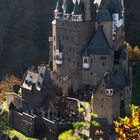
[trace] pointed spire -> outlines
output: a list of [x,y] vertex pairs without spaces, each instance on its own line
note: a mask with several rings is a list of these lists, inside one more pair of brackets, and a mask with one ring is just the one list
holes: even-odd
[[90,42],[89,41],[88,52],[91,54],[95,54],[95,55],[99,54],[102,55],[100,54],[108,55],[112,55],[113,53],[113,51],[109,44],[109,43],[106,37],[102,28],[103,27],[98,27],[98,28],[95,34],[92,38]]
[[54,12],[58,12],[62,13],[63,12],[62,5],[63,4],[62,0],[58,0],[56,4],[56,8],[55,8]]
[[63,6],[62,6],[64,14],[65,13],[71,13],[73,9],[73,5],[74,7],[72,0],[63,0]]
[[76,2],[75,2],[72,14],[74,15],[78,15],[82,14],[82,12],[81,3],[77,3],[79,2],[76,0]]

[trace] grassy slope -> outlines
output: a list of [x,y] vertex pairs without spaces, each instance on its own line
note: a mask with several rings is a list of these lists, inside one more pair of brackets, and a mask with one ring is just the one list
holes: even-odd
[[8,133],[10,137],[16,136],[21,140],[38,140],[38,139],[26,137],[26,136],[15,130],[11,130],[6,133]]
[[8,110],[8,107],[5,102],[0,106],[0,108],[5,112],[1,115],[0,116],[0,133],[4,132],[8,134],[11,138],[15,136],[16,136],[21,140],[37,140],[39,139],[31,138],[27,137],[22,134],[19,132],[15,130],[10,128],[8,125],[8,112],[7,114]]

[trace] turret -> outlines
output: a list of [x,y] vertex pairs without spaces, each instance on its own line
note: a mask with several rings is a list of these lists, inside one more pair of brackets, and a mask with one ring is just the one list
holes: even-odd
[[[122,26],[124,22],[124,19],[121,17],[120,19],[119,13],[113,13],[112,17],[113,19],[113,24],[118,28]],[[121,15],[122,17],[122,14]]]
[[120,0],[121,6],[124,10],[124,0]]
[[73,8],[73,4],[72,0],[64,0],[63,3],[63,7],[62,5],[63,11],[63,16],[64,20],[66,20],[70,19]]
[[112,14],[112,40],[114,41],[116,39],[117,33],[117,29],[121,27],[122,29],[124,26],[124,9],[122,4],[121,1],[114,1],[113,4],[112,11],[113,9]]
[[124,10],[122,7],[120,2],[118,1],[114,1],[113,4],[113,12],[112,16],[114,25],[118,28],[122,26],[123,26],[124,22],[123,14],[124,14],[123,10]]
[[72,21],[80,22],[83,21],[82,13],[82,9],[81,4],[80,2],[79,4],[77,0],[74,5],[74,8],[72,14]]
[[91,19],[91,0],[86,0],[84,1],[85,3],[85,19],[86,21],[90,21]]
[[61,18],[63,13],[62,4],[62,0],[58,0],[56,4],[56,9],[54,11],[54,18],[56,19],[60,19]]

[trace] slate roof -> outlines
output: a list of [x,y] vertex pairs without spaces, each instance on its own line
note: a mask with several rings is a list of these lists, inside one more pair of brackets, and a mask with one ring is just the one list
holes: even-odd
[[63,0],[63,4],[62,9],[63,7],[63,13],[72,13],[74,5],[72,0]]
[[25,78],[23,82],[22,87],[26,88],[24,89],[32,90],[33,84],[37,82],[37,80],[38,74],[36,73],[32,73],[34,72],[27,71]]
[[76,4],[75,2],[72,14],[74,15],[78,15],[82,14],[82,10],[81,3],[77,3],[79,2],[76,0]]
[[[41,71],[43,70],[40,70],[39,72],[39,76],[40,74],[38,81],[39,82],[40,81],[41,84],[40,89],[41,90],[42,89],[53,90],[54,88],[53,83],[51,78],[50,69],[46,67],[46,68],[44,72],[44,76],[43,76]],[[41,68],[42,68],[42,67],[41,66]],[[40,79],[41,80],[39,80],[39,79]]]
[[119,1],[113,0],[113,11],[111,12],[115,13],[119,13],[119,18],[122,18],[122,9],[121,5]]
[[88,52],[89,54],[104,55],[110,55],[114,52],[113,51],[108,42],[106,38],[102,28],[100,27],[99,27],[96,32],[94,36],[92,38],[88,46]]
[[92,2],[94,1],[91,1],[91,15],[92,19],[95,19],[96,15],[97,6]]
[[104,77],[106,84],[106,88],[108,89],[112,89],[116,90],[116,91],[121,89],[126,86],[127,86],[128,82],[127,76],[125,72],[122,68],[123,67],[119,66],[117,73],[106,72],[104,76]]
[[53,83],[50,76],[50,72],[48,68],[45,66],[39,66],[38,69],[38,73],[33,72],[29,71],[27,71],[27,72],[24,79],[23,78],[23,82],[21,86],[21,87],[27,89],[27,90],[31,90],[35,88],[35,89],[39,91],[44,90],[53,90]]
[[122,8],[120,2],[117,0],[118,1],[114,0],[110,0],[106,1],[107,0],[102,0],[99,8],[98,9],[97,17],[96,18],[97,20],[106,21],[111,21],[112,19],[112,14],[115,13],[119,13],[119,18],[123,17],[122,16]]
[[121,48],[120,60],[124,60],[127,59],[127,55],[125,51],[125,48]]
[[64,0],[58,0],[56,3],[56,7],[54,11],[54,12],[58,12],[62,13],[63,11],[62,7],[63,1]]
[[96,19],[99,21],[112,21],[112,16],[109,10],[107,9],[109,8],[105,8],[103,9],[99,9],[98,13],[97,14]]

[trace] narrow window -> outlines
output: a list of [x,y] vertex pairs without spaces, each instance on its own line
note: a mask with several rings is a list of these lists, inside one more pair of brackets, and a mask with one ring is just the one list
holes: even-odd
[[86,58],[84,58],[84,63],[88,63],[88,59]]
[[91,60],[91,64],[93,62],[92,58]]

